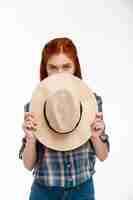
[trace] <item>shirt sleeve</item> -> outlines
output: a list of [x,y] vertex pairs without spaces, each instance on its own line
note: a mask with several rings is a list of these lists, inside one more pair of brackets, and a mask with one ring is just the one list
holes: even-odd
[[[22,139],[22,143],[20,148],[19,151],[19,159],[23,160],[22,159],[22,154],[24,150],[26,143],[26,139],[25,135]],[[44,150],[44,146],[37,140],[36,146],[37,152],[37,161],[40,157],[41,153],[40,152],[42,151],[42,147]],[[29,102],[25,104],[24,107],[24,112],[28,112],[29,110],[30,102]]]
[[[98,107],[98,112],[103,112],[103,102],[102,97],[98,95],[95,93],[94,93],[97,101]],[[103,134],[105,134],[105,132],[108,137],[106,141],[107,146],[108,150],[109,153],[110,151],[110,145],[109,136],[106,132],[106,128],[105,127]]]
[[[22,159],[22,154],[24,150],[26,143],[26,136],[23,137],[21,142],[22,142],[21,146],[19,150],[19,159]],[[28,112],[29,110],[29,105],[30,103],[29,102],[25,104],[24,107],[24,112]]]
[[[96,97],[98,98],[98,105],[99,109],[98,112],[103,112],[103,104],[102,97],[100,96]],[[103,134],[105,134],[105,132],[108,137],[106,141],[108,150],[109,153],[110,151],[110,147],[109,136],[106,132],[106,128],[105,127]]]

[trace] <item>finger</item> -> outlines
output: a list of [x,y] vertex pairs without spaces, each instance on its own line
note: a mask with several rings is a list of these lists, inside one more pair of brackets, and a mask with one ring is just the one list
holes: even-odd
[[35,115],[30,112],[25,112],[25,118],[29,117],[34,118],[35,118]]
[[103,126],[102,125],[98,125],[94,128],[99,129],[103,129]]
[[28,123],[25,123],[24,126],[25,129],[33,127],[32,126],[32,125]]
[[24,123],[29,124],[34,127],[37,127],[38,124],[37,123],[35,120],[26,120],[26,122]]
[[26,126],[32,127],[36,127],[36,123],[35,125],[32,121],[27,121],[26,124]]
[[24,120],[27,120],[29,118],[29,114],[27,113],[25,113],[24,118]]
[[33,124],[32,121],[26,121],[25,125],[26,123],[26,127],[28,125],[32,125]]
[[97,123],[101,123],[100,124],[104,122],[100,119],[95,119],[95,120],[91,125],[92,127],[96,126]]
[[104,126],[104,123],[100,121],[101,122],[95,122],[94,126]]
[[103,120],[99,118],[97,118],[94,120],[94,124],[95,123],[99,122],[97,123],[103,123]]
[[24,120],[27,121],[31,121],[32,122],[36,120],[30,117],[28,117]]
[[36,115],[34,114],[36,113],[30,112],[29,115],[30,116],[34,119],[37,119]]
[[25,116],[25,120],[29,120],[28,121],[30,120],[33,121],[37,121],[37,118],[35,116],[33,117],[29,115],[27,116]]
[[103,131],[104,130],[104,126],[102,125],[98,125],[94,128],[97,130],[99,130]]
[[104,128],[104,124],[100,122],[95,122],[93,125],[94,129],[96,127],[102,127],[103,126]]
[[100,115],[99,116],[103,115],[103,112],[96,112],[96,115]]
[[32,121],[28,122],[25,124],[29,127],[35,129],[33,128],[37,128],[37,123],[31,122]]
[[100,118],[103,119],[103,113],[101,112],[97,112],[96,114],[96,118]]
[[104,120],[99,119],[101,120],[96,120],[95,123],[98,124],[96,123],[100,124],[103,124],[105,127],[105,123]]
[[[27,131],[31,131],[35,129],[35,128],[30,126],[26,126],[25,129]],[[29,132],[28,133],[29,135]]]
[[36,131],[38,129],[34,127],[27,127],[26,129],[29,131]]
[[96,134],[100,136],[102,134],[102,130],[98,129],[100,130],[96,130]]
[[28,115],[24,117],[24,120],[35,120],[35,118],[29,115]]
[[103,116],[101,114],[100,116],[98,115],[97,114],[95,119],[99,119],[103,120]]
[[26,129],[27,127],[31,127],[31,124],[29,123],[23,123],[22,126],[23,129]]

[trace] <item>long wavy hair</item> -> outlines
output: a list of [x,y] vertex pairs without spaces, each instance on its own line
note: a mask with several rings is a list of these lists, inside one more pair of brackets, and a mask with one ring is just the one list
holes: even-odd
[[[51,40],[47,43],[45,45],[42,51],[41,57],[41,61],[39,71],[39,76],[40,82],[48,76],[47,72],[46,67],[48,60],[52,55],[62,53],[66,54],[73,62],[75,66],[75,70],[74,75],[81,79],[82,79],[81,69],[78,57],[78,55],[76,47],[71,39],[64,37],[60,38],[56,38]],[[22,145],[19,151],[19,158],[22,159],[22,154],[25,147],[26,141],[26,137],[23,137],[22,140]],[[40,144],[41,145],[39,141],[37,141],[37,152]],[[42,159],[38,157],[37,159],[41,160]]]

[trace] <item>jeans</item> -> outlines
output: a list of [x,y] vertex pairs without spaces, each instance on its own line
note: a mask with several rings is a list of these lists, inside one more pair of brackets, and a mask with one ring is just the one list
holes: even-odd
[[55,186],[53,187],[43,186],[38,183],[33,182],[31,189],[29,200],[95,200],[95,195],[93,181],[92,176],[91,178],[87,180],[87,181],[83,183],[78,186],[72,188],[66,189],[62,187]]

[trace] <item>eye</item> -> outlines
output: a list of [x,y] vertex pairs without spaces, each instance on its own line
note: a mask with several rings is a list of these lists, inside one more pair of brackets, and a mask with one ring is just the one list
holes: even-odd
[[69,65],[64,65],[65,70],[66,69],[72,67]]
[[50,65],[51,70],[52,69],[56,69],[56,66],[52,65]]

